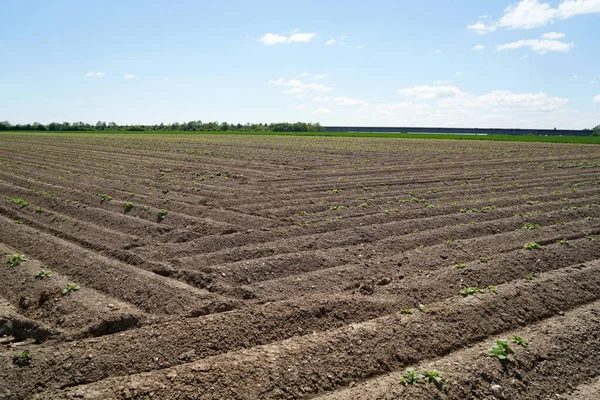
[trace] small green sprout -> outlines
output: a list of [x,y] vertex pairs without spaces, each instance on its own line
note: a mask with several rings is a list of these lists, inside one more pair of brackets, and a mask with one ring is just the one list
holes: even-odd
[[488,262],[488,258],[486,257],[480,257],[480,262],[482,263],[486,263]]
[[27,260],[25,256],[25,255],[14,254],[7,262],[7,264],[13,267],[20,265],[20,263]]
[[168,211],[164,209],[159,209],[157,213],[158,220],[161,221],[165,218],[168,213]]
[[407,368],[404,373],[402,377],[400,379],[400,383],[404,385],[412,385],[416,383],[419,379],[423,379],[424,375],[421,374],[416,372],[413,368]]
[[41,207],[37,207],[35,211],[35,212],[39,214],[44,213],[44,209]]
[[562,239],[558,241],[559,244],[568,245],[571,243],[566,239]]
[[41,279],[51,278],[53,275],[54,274],[50,271],[42,269],[36,275],[35,274],[36,278]]
[[533,280],[533,274],[530,274],[526,276],[525,279],[529,281]]
[[106,194],[96,193],[96,196],[100,198],[101,200],[101,202],[108,201],[110,201],[114,198],[111,196]]
[[13,357],[13,363],[16,365],[21,367],[30,365],[32,362],[32,357],[29,351],[25,350],[26,351],[23,351],[19,354]]
[[70,295],[72,292],[80,290],[80,286],[76,284],[72,283],[70,283],[61,291],[62,295],[65,296]]
[[491,285],[487,287],[489,289],[491,293],[495,294],[499,293],[498,292],[497,286],[493,285]]
[[514,352],[512,348],[505,339],[497,339],[495,343],[488,351],[488,355],[494,357],[498,358],[500,360],[505,360],[509,354]]
[[20,207],[21,208],[27,207],[29,204],[25,199],[19,198],[16,198],[12,199],[12,201],[13,204],[18,204]]
[[127,201],[123,203],[124,212],[128,212],[132,210],[134,208],[134,204],[131,202]]
[[463,269],[468,267],[468,264],[464,263],[458,263],[453,266],[454,269]]
[[468,287],[470,288],[465,288],[460,291],[460,294],[465,297],[476,294],[476,293],[480,293],[482,291],[478,288],[474,287]]
[[519,336],[514,336],[511,338],[511,342],[521,346],[525,348],[527,348],[529,343],[528,342],[527,340]]
[[540,227],[540,225],[539,224],[525,223],[521,229],[524,230],[530,230],[539,229]]
[[534,243],[528,243],[524,245],[524,248],[528,250],[539,250],[543,247],[537,243],[533,242]]
[[413,314],[413,310],[410,308],[405,307],[403,308],[402,308],[400,312],[401,314],[405,314],[409,315]]
[[23,224],[22,220],[18,219],[16,221],[15,219],[15,224],[16,224],[18,225]]
[[441,382],[442,380],[442,372],[437,370],[425,370],[421,372],[424,376],[423,380],[427,383],[437,384]]

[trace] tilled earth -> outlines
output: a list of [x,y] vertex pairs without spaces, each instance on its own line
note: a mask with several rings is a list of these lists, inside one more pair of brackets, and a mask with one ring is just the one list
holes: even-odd
[[[0,399],[577,399],[600,399],[600,147],[591,145],[466,141],[310,137],[195,135],[1,134],[0,145]],[[406,369],[441,372],[441,382],[402,384]],[[504,360],[487,354],[498,338],[507,340],[513,351]],[[527,347],[510,341],[515,336],[525,338]],[[41,270],[53,273],[44,279],[36,276]],[[61,294],[72,283],[79,289]]]

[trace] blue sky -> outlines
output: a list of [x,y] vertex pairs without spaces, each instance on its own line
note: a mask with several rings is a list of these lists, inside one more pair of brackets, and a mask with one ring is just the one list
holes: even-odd
[[109,1],[40,1],[0,0],[0,119],[14,123],[62,121],[137,123],[181,122],[191,120],[241,122],[311,121],[329,125],[383,125],[571,128],[578,129],[600,125],[600,0],[525,0],[518,2],[504,0],[340,1]]

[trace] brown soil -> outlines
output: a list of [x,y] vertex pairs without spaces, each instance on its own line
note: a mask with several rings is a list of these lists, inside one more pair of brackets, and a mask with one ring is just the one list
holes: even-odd
[[[527,143],[248,136],[176,135],[48,135],[3,134],[0,158],[0,256],[4,277],[0,282],[0,399],[43,398],[156,399],[430,399],[499,398],[497,384],[506,399],[572,398],[579,400],[597,397],[600,356],[600,155],[597,146]],[[486,354],[495,339],[518,335],[528,339],[529,348],[519,347],[503,362]],[[442,370],[441,384],[401,385],[399,379],[407,367]],[[13,254],[24,254],[27,260],[14,267],[7,264]],[[461,289],[476,286],[482,292],[463,298]],[[71,282],[81,289],[64,296],[60,293]],[[34,276],[43,268],[54,276],[42,280]],[[538,251],[523,248],[529,242],[541,245]]]

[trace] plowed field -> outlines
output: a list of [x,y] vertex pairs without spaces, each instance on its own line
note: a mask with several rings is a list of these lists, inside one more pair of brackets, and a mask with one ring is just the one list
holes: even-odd
[[[0,146],[0,399],[547,399],[600,399],[600,147],[594,145],[399,139],[204,135],[126,135],[2,134]],[[441,382],[404,384],[399,381],[407,369],[441,372]],[[510,344],[505,360],[487,354],[498,338]],[[528,341],[526,348],[510,340],[516,336]],[[53,276],[37,277],[41,271],[51,271]]]

